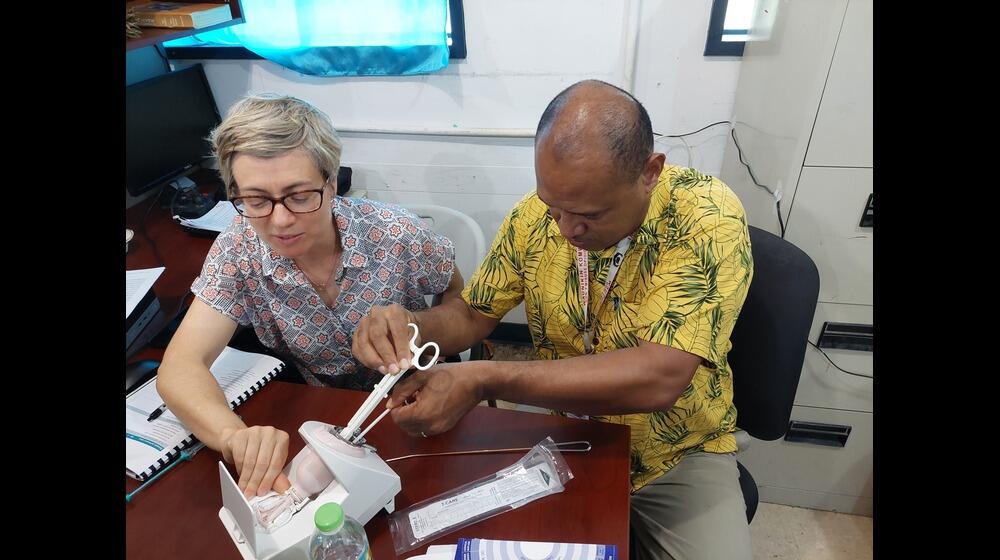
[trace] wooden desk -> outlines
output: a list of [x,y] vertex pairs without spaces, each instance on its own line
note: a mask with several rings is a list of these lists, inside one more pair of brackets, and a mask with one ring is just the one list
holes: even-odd
[[[627,426],[476,406],[452,431],[427,439],[407,437],[388,416],[365,436],[384,460],[414,453],[532,446],[549,435],[556,441],[590,440],[594,448],[588,453],[564,453],[574,477],[561,493],[548,496],[521,507],[444,536],[398,558],[423,554],[430,544],[456,544],[458,537],[617,544],[620,558],[628,559],[629,523],[629,430]],[[192,461],[180,464],[134,497],[126,507],[126,557],[138,559],[181,558],[241,559],[217,515],[222,504],[217,464],[222,454],[205,448]],[[273,425],[290,433],[289,458],[305,446],[297,431],[302,422],[312,419],[344,426],[368,394],[360,392],[273,382],[235,411],[249,424]],[[397,511],[497,471],[518,461],[525,452],[514,453],[413,458],[389,463],[401,478],[402,490],[394,499]],[[365,527],[376,560],[396,558],[385,513],[382,509]],[[135,489],[139,484],[126,476],[126,493]]]
[[[201,271],[206,256],[215,238],[196,236],[184,231],[170,216],[168,209],[160,208],[160,202],[169,201],[173,190],[168,186],[162,194],[162,199],[158,202],[153,198],[143,201],[126,211],[126,227],[135,231],[135,236],[129,244],[129,249],[126,255],[126,270],[165,267],[164,271],[153,286],[153,290],[160,301],[161,309],[132,346],[126,352],[126,361],[161,358],[164,350],[146,347],[150,339],[154,336],[171,320],[183,301],[190,293],[190,286]],[[196,177],[204,193],[212,191],[218,184],[213,182],[214,171],[201,171]],[[143,235],[141,226],[145,214],[145,235]]]

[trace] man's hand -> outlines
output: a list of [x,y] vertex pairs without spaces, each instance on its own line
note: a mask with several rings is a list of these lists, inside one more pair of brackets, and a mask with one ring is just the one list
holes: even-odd
[[484,389],[479,381],[479,370],[490,362],[478,362],[443,363],[423,372],[418,372],[395,386],[386,407],[393,409],[391,415],[400,428],[412,436],[430,436],[448,431],[470,410],[481,402]]
[[[410,368],[412,356],[409,347],[411,332],[408,323],[416,323],[416,317],[412,312],[397,304],[386,306],[374,306],[367,317],[361,320],[353,336],[352,351],[355,357],[365,366],[385,374],[395,374]],[[418,337],[417,345],[422,344]]]
[[283,492],[290,487],[290,482],[281,472],[287,458],[289,437],[287,433],[270,426],[253,426],[248,428],[224,430],[222,434],[222,453],[225,461],[234,465],[239,475],[238,485],[248,499],[254,496],[261,496],[273,489],[277,492]]

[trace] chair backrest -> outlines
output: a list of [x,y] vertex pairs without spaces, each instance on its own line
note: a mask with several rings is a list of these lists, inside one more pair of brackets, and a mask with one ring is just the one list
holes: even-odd
[[797,388],[819,292],[819,274],[814,262],[806,253],[791,243],[766,231],[750,226],[754,274],[746,299],[731,336],[732,348],[727,357],[733,374],[734,400],[737,410],[737,426],[757,439],[772,440],[782,437],[786,432]]
[[463,213],[453,209],[441,206],[422,204],[407,204],[402,206],[420,217],[430,226],[432,230],[451,239],[455,247],[455,261],[466,283],[484,258],[486,250],[484,236],[481,228],[475,220]]

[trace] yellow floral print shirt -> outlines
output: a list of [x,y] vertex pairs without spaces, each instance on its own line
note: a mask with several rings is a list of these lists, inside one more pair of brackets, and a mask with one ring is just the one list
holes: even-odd
[[[670,409],[646,413],[593,417],[599,420],[631,426],[631,459],[633,492],[671,469],[684,455],[698,451],[725,453],[737,451],[733,430],[736,422],[731,373],[727,360],[731,334],[751,281],[753,267],[748,229],[742,204],[732,190],[718,179],[692,169],[666,165],[652,193],[648,213],[634,237],[596,323],[597,353],[636,346],[642,340],[670,346],[704,358],[690,384]],[[546,205],[531,191],[505,218],[487,256],[463,290],[462,296],[475,310],[497,320],[524,300],[534,346],[539,359],[560,359],[584,354],[582,335],[584,325],[574,247],[562,236]],[[589,253],[591,295],[589,313],[596,311],[616,246]]]

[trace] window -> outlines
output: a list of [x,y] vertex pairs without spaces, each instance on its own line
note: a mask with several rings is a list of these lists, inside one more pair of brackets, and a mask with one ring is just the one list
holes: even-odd
[[[264,59],[261,56],[241,46],[225,45],[207,45],[195,39],[188,37],[163,43],[167,58],[172,59]],[[464,10],[462,0],[448,0],[449,7],[447,17],[447,41],[450,59],[466,59],[466,47],[464,21]]]
[[754,0],[714,0],[710,20],[704,56],[742,56],[745,44],[747,40],[753,17]]

